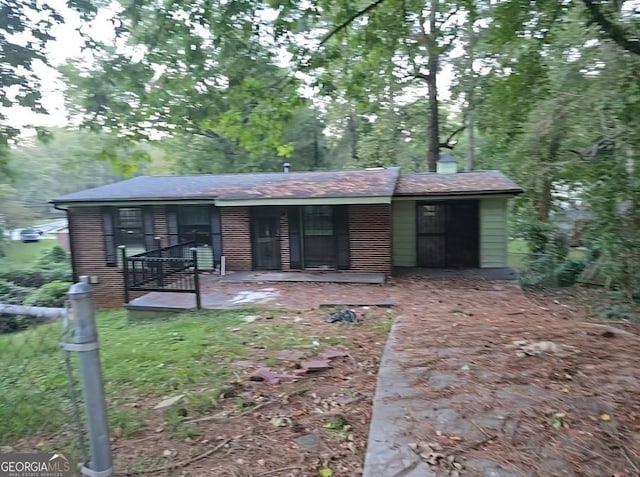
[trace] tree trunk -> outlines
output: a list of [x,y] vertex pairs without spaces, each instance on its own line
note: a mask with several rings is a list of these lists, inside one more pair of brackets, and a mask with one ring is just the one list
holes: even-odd
[[438,9],[438,0],[432,0],[431,9],[429,16],[429,30],[427,51],[428,55],[428,90],[429,112],[428,141],[428,155],[427,159],[429,172],[435,172],[440,155],[439,130],[439,108],[437,90],[437,75],[439,67],[439,55],[436,31],[437,29],[436,16]]
[[469,63],[468,66],[468,79],[470,82],[467,93],[467,111],[466,126],[468,137],[467,153],[466,158],[465,170],[469,171],[473,170],[475,161],[475,153],[474,108],[475,104],[474,99],[475,77],[473,67],[475,43],[475,37],[473,29],[473,23],[470,21],[467,26],[468,46],[468,50],[467,54]]
[[474,113],[470,98],[470,102],[468,106],[467,117],[467,128],[468,140],[465,170],[469,171],[473,170],[475,159],[475,143],[474,120]]
[[350,155],[351,159],[358,161],[359,156],[358,147],[358,134],[356,121],[355,114],[351,113],[349,116],[347,126],[349,134]]

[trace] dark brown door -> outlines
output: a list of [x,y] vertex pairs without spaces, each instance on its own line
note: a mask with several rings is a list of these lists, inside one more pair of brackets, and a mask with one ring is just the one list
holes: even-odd
[[279,209],[275,207],[257,207],[252,210],[251,224],[252,236],[253,264],[254,269],[261,270],[278,270],[281,268],[280,263],[280,216]]
[[447,229],[446,234],[446,266],[453,268],[477,268],[479,265],[479,224],[478,201],[468,202],[450,203],[448,206]]
[[479,264],[478,241],[479,234],[478,201],[473,201],[447,202],[421,204],[417,205],[417,238],[418,266],[432,268],[476,268]]

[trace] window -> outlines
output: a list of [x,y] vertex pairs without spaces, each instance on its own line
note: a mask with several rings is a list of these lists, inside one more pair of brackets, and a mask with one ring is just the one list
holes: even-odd
[[333,210],[331,206],[305,206],[303,210],[303,214],[304,234],[314,236],[333,236]]
[[[152,216],[146,213],[146,222],[142,207],[104,207],[102,210],[105,257],[107,266],[121,266],[122,258],[117,246],[123,245],[126,246],[126,251],[128,256],[146,251],[145,241],[145,237],[153,239],[153,230]],[[147,231],[145,231],[145,223],[148,222]]]
[[196,241],[198,246],[203,246],[210,247],[211,243],[211,211],[209,207],[203,206],[183,206],[178,209],[179,213],[178,222],[178,233],[181,242],[188,241]]
[[142,210],[139,208],[120,208],[116,210],[115,219],[115,237],[117,246],[122,245],[144,251],[144,240]]

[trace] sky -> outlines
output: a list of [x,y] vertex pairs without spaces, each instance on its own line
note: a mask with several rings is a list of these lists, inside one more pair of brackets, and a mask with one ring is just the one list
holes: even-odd
[[[114,9],[102,9],[97,16],[89,25],[83,24],[78,15],[66,6],[66,0],[49,0],[49,4],[64,16],[65,23],[55,25],[52,29],[51,34],[55,39],[46,46],[46,55],[52,67],[47,66],[38,61],[34,66],[34,71],[42,80],[42,104],[50,114],[44,115],[35,113],[28,108],[14,107],[9,110],[7,115],[11,124],[24,130],[27,136],[33,134],[33,130],[25,129],[31,126],[62,127],[70,124],[65,104],[64,92],[65,86],[60,74],[55,68],[59,67],[72,58],[80,58],[87,62],[91,62],[91,52],[81,50],[82,39],[78,29],[89,29],[92,37],[97,41],[113,43],[115,36],[114,29],[109,19],[117,13]],[[439,76],[440,83],[439,94],[442,99],[449,99],[449,86],[453,79],[453,72],[449,64],[445,66]],[[406,98],[402,97],[398,98],[400,102],[413,101],[417,95],[425,95],[425,89],[421,84],[409,92]],[[283,49],[279,66],[286,66],[291,56]],[[306,88],[301,93],[307,96],[312,96],[314,91],[310,88]],[[265,13],[265,20],[269,20],[268,13]],[[119,48],[126,48],[123,44]]]

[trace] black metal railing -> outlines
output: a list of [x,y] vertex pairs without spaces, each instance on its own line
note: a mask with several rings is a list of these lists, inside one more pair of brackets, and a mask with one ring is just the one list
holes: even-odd
[[197,245],[195,241],[181,243],[162,248],[157,240],[155,249],[149,251],[127,256],[126,246],[120,246],[125,292],[125,301],[129,303],[129,292],[133,291],[195,293],[197,309],[201,309],[201,303],[198,262]]

